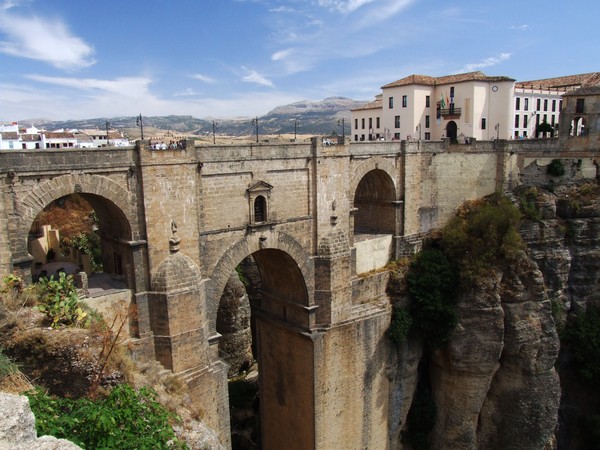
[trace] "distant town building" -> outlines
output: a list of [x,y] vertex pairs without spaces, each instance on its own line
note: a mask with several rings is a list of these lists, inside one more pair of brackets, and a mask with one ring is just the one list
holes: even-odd
[[540,80],[520,82],[505,76],[488,76],[479,71],[461,74],[437,77],[421,75],[412,75],[382,86],[382,93],[375,96],[375,100],[351,111],[351,141],[398,140],[437,140],[448,138],[454,142],[467,143],[472,139],[485,140],[535,137],[538,125],[546,123],[552,127],[552,131],[545,131],[544,136],[553,135],[558,126],[561,106],[561,98],[565,93],[580,87],[600,84],[600,73],[594,73]]
[[81,148],[96,148],[108,146],[115,147],[120,147],[130,145],[130,141],[117,131],[111,130],[80,130],[58,130],[52,131],[40,130],[33,126],[26,128],[19,127],[18,123],[14,122],[7,125],[0,125],[0,150],[9,150],[50,149]]

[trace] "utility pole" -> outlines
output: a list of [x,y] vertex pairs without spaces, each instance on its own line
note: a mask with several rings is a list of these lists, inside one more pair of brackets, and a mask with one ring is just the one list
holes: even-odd
[[216,144],[216,133],[215,135],[216,124],[214,120],[213,120],[212,124],[213,132],[213,144]]
[[342,136],[343,138],[342,143],[345,144],[345,119],[343,118],[339,120],[338,121],[338,126],[341,125],[342,129]]
[[256,141],[257,143],[259,142],[259,138],[258,121],[258,117],[256,117],[256,118],[252,120],[252,124],[256,126]]
[[107,120],[105,124],[106,130],[106,145],[109,146],[109,132],[110,122]]
[[140,114],[136,119],[136,125],[140,127],[141,136],[141,140],[144,140],[143,125],[143,119],[141,113]]

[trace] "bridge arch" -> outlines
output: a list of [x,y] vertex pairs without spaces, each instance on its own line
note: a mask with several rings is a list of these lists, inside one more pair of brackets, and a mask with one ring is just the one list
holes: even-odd
[[[13,260],[20,261],[20,266],[24,273],[28,272],[27,265],[31,265],[28,244],[28,236],[32,225],[40,213],[54,201],[73,194],[79,195],[87,201],[97,214],[101,226],[103,253],[107,253],[103,259],[110,272],[122,274],[121,270],[128,265],[133,266],[132,255],[127,243],[133,240],[133,236],[140,234],[136,231],[137,223],[134,212],[132,194],[116,182],[105,176],[85,174],[70,174],[56,177],[42,182],[36,186],[17,202],[15,214],[19,219],[12,231],[13,235],[11,251],[13,255]],[[128,280],[128,284],[133,285],[132,280]]]
[[305,297],[295,299],[300,306],[307,307],[313,304],[312,294],[314,281],[313,269],[310,258],[300,243],[287,234],[275,231],[270,231],[262,233],[258,232],[250,234],[237,242],[226,250],[220,258],[209,276],[210,280],[208,292],[208,318],[210,329],[213,333],[216,329],[216,318],[219,301],[230,275],[244,258],[257,253],[262,250],[270,250],[269,254],[287,266],[293,262],[296,265],[303,282],[303,286],[297,286],[305,292]]
[[251,313],[254,326],[253,345],[256,349],[256,359],[258,363],[259,417],[262,448],[304,449],[313,447],[315,438],[314,411],[314,343],[308,332],[311,325],[313,310],[310,306],[312,299],[313,272],[309,257],[298,242],[285,233],[266,230],[253,232],[229,248],[220,259],[211,275],[212,288],[209,288],[209,320],[211,329],[216,332],[216,315],[220,299],[230,275],[246,257],[252,256],[259,272],[262,287],[260,305],[253,307]]
[[396,200],[398,199],[397,186],[394,174],[398,171],[392,162],[381,158],[377,158],[363,163],[355,170],[351,185],[352,210],[354,211],[353,224],[354,234],[361,233],[396,234],[397,227]]

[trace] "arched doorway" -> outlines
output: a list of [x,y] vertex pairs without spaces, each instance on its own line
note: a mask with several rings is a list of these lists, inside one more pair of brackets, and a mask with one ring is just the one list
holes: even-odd
[[449,138],[451,143],[456,143],[458,142],[457,137],[457,132],[458,128],[456,122],[454,121],[449,121],[446,127],[446,134],[447,138]]
[[[253,378],[244,385],[239,383],[245,374],[234,375],[230,373],[230,402],[233,449],[249,448],[276,449],[305,449],[314,447],[314,434],[313,349],[312,340],[302,332],[306,325],[306,313],[308,302],[308,292],[303,275],[298,265],[288,253],[279,249],[265,248],[254,252],[237,266],[236,272],[246,286],[246,291],[252,296],[250,309],[251,319],[247,322],[253,324],[252,339],[253,354],[256,360]],[[221,304],[217,316],[217,331],[223,335],[222,341],[228,340],[224,330]],[[239,417],[255,416],[242,423],[235,415],[238,411],[233,410],[245,402],[246,410]],[[247,351],[247,342],[244,338],[239,344],[243,346],[242,353]],[[254,397],[240,400],[239,394],[247,393]],[[224,290],[228,291],[233,284],[228,283]],[[257,366],[258,384],[255,383]],[[236,314],[245,309],[242,305]],[[254,392],[257,386],[258,396]],[[251,427],[242,430],[245,425]]]

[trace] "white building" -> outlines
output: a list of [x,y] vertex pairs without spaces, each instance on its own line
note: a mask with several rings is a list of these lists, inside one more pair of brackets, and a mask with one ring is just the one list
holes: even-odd
[[455,141],[473,138],[484,140],[495,138],[507,139],[511,132],[511,101],[514,89],[514,79],[501,76],[487,76],[480,71],[462,74],[439,77],[412,75],[383,86],[381,94],[376,97],[375,101],[352,111],[352,141],[358,141],[383,139],[388,140],[439,140],[445,137]]
[[95,148],[108,146],[121,147],[130,145],[130,141],[120,133],[112,130],[106,131],[101,130],[81,131],[74,131],[64,130],[52,131],[40,130],[33,126],[26,128],[20,128],[18,123],[14,122],[9,125],[0,125],[0,150],[52,149],[75,148]]
[[564,95],[581,87],[596,86],[600,85],[600,72],[591,73],[519,82],[515,83],[515,93],[513,135],[514,138],[536,137],[536,126],[545,123],[550,124],[554,130],[558,129],[563,94]]
[[[388,140],[437,140],[448,138],[455,142],[467,142],[474,138],[480,140],[536,137],[536,126],[545,122],[554,128],[558,127],[562,95],[569,91],[580,87],[600,84],[600,72],[516,83],[514,79],[503,76],[487,76],[480,71],[462,74],[437,77],[421,75],[412,75],[383,86],[382,93],[376,96],[375,100],[351,111],[351,141]],[[553,131],[542,136],[554,135]]]

